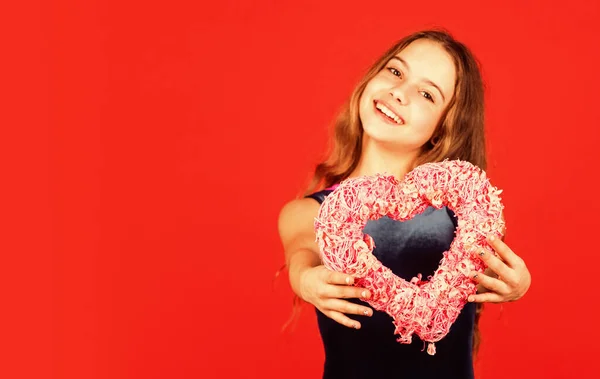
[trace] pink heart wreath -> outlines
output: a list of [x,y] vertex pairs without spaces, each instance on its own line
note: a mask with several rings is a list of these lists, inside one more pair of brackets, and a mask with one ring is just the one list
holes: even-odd
[[[345,180],[323,201],[314,225],[323,263],[328,269],[356,276],[356,285],[369,289],[373,296],[367,302],[377,310],[384,311],[392,317],[399,343],[411,343],[414,332],[425,342],[429,342],[428,354],[435,355],[435,343],[445,336],[467,302],[467,297],[476,292],[476,285],[469,275],[472,270],[481,272],[486,268],[482,260],[473,257],[472,248],[487,246],[486,238],[490,233],[500,237],[504,228],[500,195],[501,191],[492,186],[484,171],[465,161],[455,160],[446,160],[442,162],[424,164],[410,171],[401,182],[389,175],[364,176]],[[398,221],[408,220],[421,213],[430,205],[438,209],[445,206],[453,210],[458,220],[455,237],[448,251],[444,252],[439,266],[429,281],[422,281],[420,274],[409,282],[397,276],[373,255],[374,241],[369,235],[362,234],[367,220],[375,220],[385,216]]]

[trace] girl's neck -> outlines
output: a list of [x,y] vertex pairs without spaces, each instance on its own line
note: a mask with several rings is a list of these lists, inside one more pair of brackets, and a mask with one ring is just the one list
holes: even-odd
[[362,152],[360,160],[357,167],[349,177],[354,177],[366,175],[385,174],[390,174],[400,180],[412,169],[419,152],[415,151],[405,152],[387,149],[380,144],[372,140],[365,136],[365,140],[363,140]]

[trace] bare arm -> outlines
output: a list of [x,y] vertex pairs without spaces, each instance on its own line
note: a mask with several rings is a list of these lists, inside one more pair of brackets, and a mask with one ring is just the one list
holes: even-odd
[[285,254],[285,260],[288,268],[290,284],[294,292],[301,298],[303,298],[299,288],[299,281],[302,274],[305,270],[321,265],[321,263],[318,253],[318,248],[314,231],[314,218],[318,215],[319,204],[312,199],[298,199],[288,203],[282,208],[279,218],[278,227]]
[[372,310],[368,307],[350,302],[343,299],[360,297],[365,298],[371,297],[369,291],[358,287],[353,286],[354,278],[345,274],[328,270],[321,263],[319,256],[319,251],[314,230],[314,220],[318,213],[320,205],[312,199],[298,199],[290,202],[283,207],[280,213],[278,227],[280,236],[285,252],[286,263],[288,267],[290,284],[293,290],[301,299],[312,304],[324,314],[339,323],[356,329],[360,328],[360,322],[350,318],[345,314],[354,314],[368,316],[372,316]]

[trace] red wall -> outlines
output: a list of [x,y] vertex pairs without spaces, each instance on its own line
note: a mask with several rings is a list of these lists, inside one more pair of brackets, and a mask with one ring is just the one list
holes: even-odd
[[498,7],[477,1],[377,2],[281,2],[263,1],[236,2],[60,1],[21,10],[22,22],[10,23],[4,36],[9,41],[6,115],[13,118],[5,132],[6,189],[10,200],[6,208],[4,286],[6,305],[0,378],[317,378],[324,358],[312,309],[305,308],[294,332],[279,331],[291,312],[291,293],[285,276],[272,280],[284,260],[275,225],[280,207],[302,190],[310,170],[322,154],[329,122],[369,63],[405,33],[442,24],[471,47],[482,62],[487,90],[491,182],[504,190],[508,244],[527,261],[534,280],[528,295],[517,303],[488,306],[483,319],[483,347],[477,366],[478,378],[590,378],[598,373],[597,289],[596,270],[599,208],[594,181],[600,156],[598,113],[599,87],[597,41],[600,36],[598,2],[578,0],[558,3],[509,1]]

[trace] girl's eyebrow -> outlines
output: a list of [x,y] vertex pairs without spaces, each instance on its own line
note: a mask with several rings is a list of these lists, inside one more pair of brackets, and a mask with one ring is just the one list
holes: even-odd
[[[446,101],[445,97],[442,91],[439,86],[429,79],[424,79],[424,82],[436,88],[440,94],[444,102]],[[410,71],[410,67],[406,61],[400,57],[396,56],[395,56],[390,59],[395,59],[399,61],[406,67],[407,71],[411,72]]]

